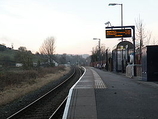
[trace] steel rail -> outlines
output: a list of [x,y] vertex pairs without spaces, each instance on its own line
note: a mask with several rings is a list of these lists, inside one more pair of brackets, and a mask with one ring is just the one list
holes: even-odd
[[74,88],[79,82],[85,74],[86,72],[86,68],[84,67],[81,68],[84,70],[84,74],[83,72],[82,76],[80,76],[79,80],[73,85],[69,91],[68,97],[64,111],[62,118],[63,119],[67,119],[68,111],[69,111],[70,103],[72,95],[73,90]]
[[[63,105],[65,102],[66,104],[66,102],[68,98],[68,96],[67,96],[58,107],[49,118],[49,119],[53,119],[54,118],[56,114],[60,109]],[[80,68],[79,72],[80,70],[80,77],[81,77],[82,73]],[[79,79],[80,79],[80,78],[79,78]]]
[[68,97],[68,95],[63,101],[53,113],[49,118],[49,119],[53,119],[53,118],[55,115],[63,105],[65,102],[66,104],[66,101]]
[[20,113],[28,108],[43,98],[47,95],[54,91],[55,90],[67,81],[74,75],[76,71],[74,67],[74,70],[72,74],[65,80],[54,88],[49,91],[34,101],[23,108],[11,115],[12,116],[7,117],[7,119],[10,119],[14,117]]

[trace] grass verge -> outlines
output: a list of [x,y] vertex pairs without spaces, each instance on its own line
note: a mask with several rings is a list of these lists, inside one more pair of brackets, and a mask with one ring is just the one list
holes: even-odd
[[63,68],[55,69],[51,69],[55,71],[48,71],[48,68],[47,70],[47,74],[45,74],[41,76],[41,73],[39,77],[31,78],[23,80],[25,79],[18,79],[22,82],[19,83],[19,82],[8,85],[3,88],[4,89],[0,91],[0,106],[3,105],[4,105],[24,95],[32,91],[36,90],[45,85],[48,84],[48,83],[58,79],[69,72],[70,70],[70,68],[69,67],[65,67],[63,71]]

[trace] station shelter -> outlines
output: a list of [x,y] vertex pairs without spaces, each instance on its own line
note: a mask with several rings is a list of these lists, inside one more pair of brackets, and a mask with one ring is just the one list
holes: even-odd
[[113,71],[116,72],[123,72],[124,74],[127,64],[130,63],[130,56],[132,56],[133,50],[133,44],[131,42],[127,41],[121,41],[121,42],[117,44],[117,45],[112,51],[113,67]]

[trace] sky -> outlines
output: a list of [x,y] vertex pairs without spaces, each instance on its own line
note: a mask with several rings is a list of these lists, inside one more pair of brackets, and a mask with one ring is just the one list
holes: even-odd
[[[46,38],[51,37],[55,37],[55,54],[61,54],[65,53],[70,54],[91,54],[92,48],[98,46],[98,41],[92,38],[97,38],[101,39],[101,44],[107,48],[111,49],[115,46],[120,42],[118,39],[105,39],[105,29],[106,25],[104,23],[110,21],[113,26],[121,26],[121,5],[112,6],[108,6],[109,3],[119,3],[123,4],[123,22],[124,26],[135,25],[138,18],[140,18],[145,26],[145,30],[150,31],[152,35],[152,39],[156,40],[158,36],[158,17],[157,13],[158,9],[157,7],[158,1],[156,0],[0,0],[0,44],[4,44],[8,47],[14,46],[14,49],[17,49],[21,46],[23,46],[30,50],[34,53],[38,51],[40,47]],[[132,40],[129,37],[128,40]]]

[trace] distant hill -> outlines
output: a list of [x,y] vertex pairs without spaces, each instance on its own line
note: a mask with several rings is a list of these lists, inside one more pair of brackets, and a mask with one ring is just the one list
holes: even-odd
[[[19,50],[15,50],[11,48],[9,48],[5,46],[0,44],[0,65],[1,65],[7,62],[18,63],[18,61],[15,61],[15,58],[16,54],[20,52]],[[33,54],[30,52],[28,52],[32,54],[33,62],[38,62],[38,61],[40,58],[40,56],[35,54]]]
[[10,48],[5,47],[1,45],[0,46],[0,60],[2,60],[6,57],[7,57],[11,60],[14,60],[14,55],[19,51],[15,50],[14,50]]

